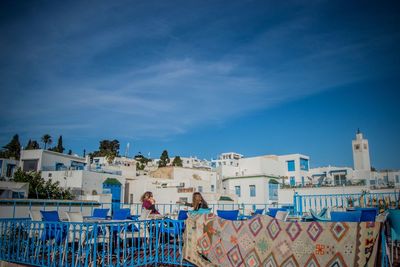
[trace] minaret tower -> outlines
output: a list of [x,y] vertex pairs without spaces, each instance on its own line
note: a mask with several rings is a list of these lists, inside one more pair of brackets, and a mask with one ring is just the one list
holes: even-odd
[[361,170],[370,171],[371,169],[370,160],[369,149],[368,140],[363,138],[363,134],[361,133],[359,129],[358,130],[356,135],[356,139],[352,141],[353,158],[354,164],[354,169],[357,170]]

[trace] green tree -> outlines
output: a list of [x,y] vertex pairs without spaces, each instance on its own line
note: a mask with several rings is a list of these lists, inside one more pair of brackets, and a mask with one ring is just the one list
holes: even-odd
[[172,162],[172,166],[182,167],[183,165],[182,158],[181,160],[180,156],[176,156]]
[[54,151],[61,153],[63,153],[65,149],[63,146],[63,144],[62,135],[60,135],[58,139],[57,146],[55,148],[57,149]]
[[45,179],[41,177],[41,172],[24,172],[19,168],[14,175],[14,182],[20,182],[29,183],[29,191],[28,198],[49,199],[73,199],[73,195],[69,188],[64,188],[60,187],[60,182],[54,182],[50,179],[46,181]]
[[164,150],[161,155],[160,157],[159,166],[157,167],[166,167],[167,165],[170,161],[168,154],[168,151],[166,150]]
[[48,144],[49,146],[52,142],[52,139],[50,135],[48,134],[44,134],[46,135],[43,135],[41,139],[44,144],[44,149],[48,148],[47,147]]
[[91,158],[96,157],[107,157],[109,161],[111,159],[112,159],[111,162],[115,157],[119,156],[119,151],[120,145],[118,140],[101,140],[99,146],[99,150],[94,152],[90,153],[90,156]]
[[25,145],[25,150],[27,150],[31,149],[32,143],[31,139],[29,139],[29,140],[26,146]]
[[29,150],[40,149],[39,143],[35,140],[33,140],[29,139],[28,143],[25,148],[25,150]]
[[7,145],[3,146],[4,150],[5,149],[1,154],[3,154],[0,156],[7,158],[12,158],[19,159],[20,157],[21,144],[20,143],[18,134],[15,134],[12,139]]
[[144,170],[147,164],[147,163],[151,161],[152,160],[145,157],[139,152],[139,154],[134,157],[137,162],[136,161],[136,166],[137,170]]

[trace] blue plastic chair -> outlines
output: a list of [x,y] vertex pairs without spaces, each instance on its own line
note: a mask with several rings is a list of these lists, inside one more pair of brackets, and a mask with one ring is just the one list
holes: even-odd
[[[400,209],[389,209],[389,214],[388,218],[391,229],[390,232],[392,245],[391,243],[391,261],[393,264],[393,256],[394,252],[393,250],[395,241],[398,242],[400,241]],[[396,247],[396,252],[397,250],[397,245]]]
[[177,219],[180,220],[186,220],[188,217],[188,211],[186,210],[180,210],[178,214],[178,215]]
[[266,213],[270,216],[275,218],[277,212],[280,211],[287,211],[287,209],[285,208],[268,208],[268,213]]
[[162,233],[174,235],[178,235],[183,233],[185,229],[185,225],[184,222],[179,220],[166,219],[162,222],[164,222],[164,225],[160,226],[160,232]]
[[339,212],[333,211],[330,213],[331,219],[331,221],[336,222],[360,222],[361,218],[361,211],[355,211]]
[[97,218],[106,219],[108,215],[109,209],[107,208],[97,208],[93,210],[93,213],[92,218]]
[[40,212],[42,216],[42,220],[48,222],[59,222],[60,220],[59,215],[57,211],[40,211]]
[[238,220],[239,210],[217,210],[217,215],[222,218],[228,220]]
[[264,211],[264,207],[263,209],[256,209],[253,215],[262,215]]
[[128,208],[124,208],[126,209],[119,209],[115,210],[112,216],[112,220],[127,220],[130,216],[130,209]]
[[66,225],[63,226],[63,225],[59,223],[60,221],[59,215],[57,211],[40,211],[42,218],[43,222],[49,222],[45,224],[43,233],[41,238],[43,242],[54,239],[58,243],[62,241],[66,235]]
[[378,215],[379,211],[379,209],[374,207],[364,208],[357,207],[356,210],[357,211],[361,211],[361,217],[360,221],[363,222],[369,221],[374,222],[375,222],[376,216]]

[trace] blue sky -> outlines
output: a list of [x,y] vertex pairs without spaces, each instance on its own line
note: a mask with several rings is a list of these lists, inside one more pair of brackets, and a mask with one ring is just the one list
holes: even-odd
[[182,156],[196,155],[202,158],[214,158],[221,152],[236,151],[245,155],[300,153],[310,155],[312,166],[329,165],[352,165],[351,140],[359,127],[370,141],[372,165],[378,168],[400,168],[399,116],[400,24],[400,6],[396,1],[352,3],[345,1],[270,1],[117,1],[1,1],[0,9],[0,144],[6,144],[14,133],[18,133],[25,144],[29,138],[38,139],[47,132],[56,139],[62,133],[66,148],[78,153],[97,149],[99,139],[120,139],[122,149],[128,141],[131,145],[131,155],[139,151],[157,158],[163,149]]

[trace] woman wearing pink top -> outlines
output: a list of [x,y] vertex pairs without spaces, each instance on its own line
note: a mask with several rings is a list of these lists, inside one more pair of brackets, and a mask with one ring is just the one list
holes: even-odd
[[149,210],[152,212],[149,214],[159,214],[155,206],[155,200],[153,197],[153,196],[152,192],[148,191],[144,193],[141,198],[142,206],[142,208],[146,208],[144,209]]

